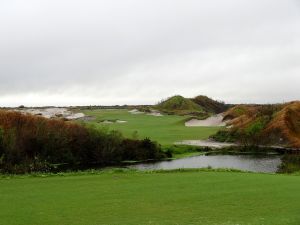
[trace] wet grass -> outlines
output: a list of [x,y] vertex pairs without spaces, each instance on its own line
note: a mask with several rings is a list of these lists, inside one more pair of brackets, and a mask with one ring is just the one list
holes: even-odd
[[57,175],[52,175],[8,176],[0,178],[0,224],[11,225],[21,225],[25,224],[36,225],[65,224],[82,225],[117,225],[121,224],[132,225],[144,225],[148,224],[163,225],[187,224],[219,225],[283,225],[300,225],[300,176],[231,172],[225,170],[211,171],[203,170],[188,170],[144,172],[117,170],[100,172],[64,173]]
[[[157,117],[149,115],[143,114],[132,114],[127,111],[129,110],[86,110],[83,112],[87,115],[94,116],[97,120],[89,122],[99,127],[106,127],[109,129],[113,129],[121,131],[126,137],[134,137],[143,138],[147,137],[158,142],[163,145],[170,145],[175,142],[185,140],[206,139],[210,136],[218,131],[221,127],[185,127],[184,122],[189,118],[188,116],[166,115],[161,117]],[[120,123],[104,124],[100,122],[105,120],[114,121],[119,120],[128,121],[125,123]]]

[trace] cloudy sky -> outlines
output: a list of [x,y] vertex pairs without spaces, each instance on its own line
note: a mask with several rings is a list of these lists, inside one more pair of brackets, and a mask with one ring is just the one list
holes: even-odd
[[110,0],[0,0],[0,106],[37,105],[79,105],[148,104],[157,103],[160,99],[176,94],[180,94],[189,97],[202,94],[231,103],[263,103],[280,102],[300,99],[300,0]]

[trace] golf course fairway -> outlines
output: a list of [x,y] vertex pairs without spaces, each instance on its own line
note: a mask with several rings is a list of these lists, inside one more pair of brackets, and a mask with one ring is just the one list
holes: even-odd
[[[133,134],[136,133],[137,137],[142,139],[146,137],[163,145],[171,145],[177,142],[184,140],[205,140],[218,131],[221,127],[187,127],[184,125],[185,121],[191,116],[164,115],[162,116],[154,116],[145,114],[131,114],[128,110],[120,109],[105,110],[87,110],[81,111],[86,115],[95,117],[95,121],[90,121],[89,123],[101,128],[105,127],[112,130],[117,130],[121,132],[124,136],[129,138],[133,137]],[[126,121],[123,123],[104,123],[100,121],[117,121],[115,120]]]
[[86,173],[38,176],[17,176],[0,178],[0,225],[7,225],[90,225],[203,225],[300,225],[300,176],[292,175],[278,175],[250,173],[213,171],[196,171],[152,172],[123,171],[116,172],[110,171],[95,173]]

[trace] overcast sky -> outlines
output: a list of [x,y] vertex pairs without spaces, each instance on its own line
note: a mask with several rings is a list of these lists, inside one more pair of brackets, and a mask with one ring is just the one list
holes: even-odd
[[151,104],[175,94],[191,97],[201,94],[230,103],[271,103],[300,99],[300,0],[138,0],[19,0],[0,0],[0,106],[37,105],[76,105]]

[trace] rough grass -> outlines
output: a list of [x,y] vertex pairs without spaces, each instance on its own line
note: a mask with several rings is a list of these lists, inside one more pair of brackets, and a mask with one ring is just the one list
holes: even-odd
[[198,105],[202,107],[205,111],[213,113],[219,113],[223,112],[229,108],[229,106],[222,102],[219,102],[212,99],[206,96],[200,95],[194,98],[190,99]]
[[265,131],[265,135],[271,136],[280,137],[284,139],[293,147],[295,147],[300,148],[300,101],[296,101],[286,105],[282,110],[275,114],[273,119],[268,125]]
[[[232,131],[234,132],[238,130],[242,133],[246,133],[250,130],[256,130],[255,134],[258,135],[260,140],[262,144],[277,145],[281,145],[289,147],[300,148],[300,101],[290,102],[290,103],[274,105],[244,105],[236,106],[228,110],[224,115],[224,119],[232,119],[229,122],[233,127]],[[250,131],[250,135],[254,135]]]
[[184,110],[185,111],[203,111],[202,107],[201,107],[191,100],[178,95],[171,97],[164,101],[163,101],[157,105],[157,108],[161,110],[168,111]]
[[[185,127],[184,122],[190,117],[186,116],[168,115],[159,117],[143,114],[132,114],[127,111],[129,110],[85,110],[84,113],[92,116],[96,117],[96,121],[89,122],[99,127],[106,127],[109,129],[114,129],[119,130],[127,137],[132,137],[137,135],[138,138],[143,138],[148,137],[152,140],[156,141],[163,145],[169,145],[175,142],[184,140],[199,139],[207,139],[211,135],[217,132],[221,127]],[[127,121],[127,123],[122,123],[104,124],[100,121],[107,120],[113,121],[117,119]]]
[[157,172],[153,173],[131,172],[106,172],[98,174],[83,174],[46,177],[18,177],[0,179],[0,224],[11,225],[51,225],[55,224],[64,225],[70,224],[77,225],[147,225],[151,224],[160,225],[238,225],[300,225],[300,176],[277,175],[231,172],[203,172],[191,171]]

